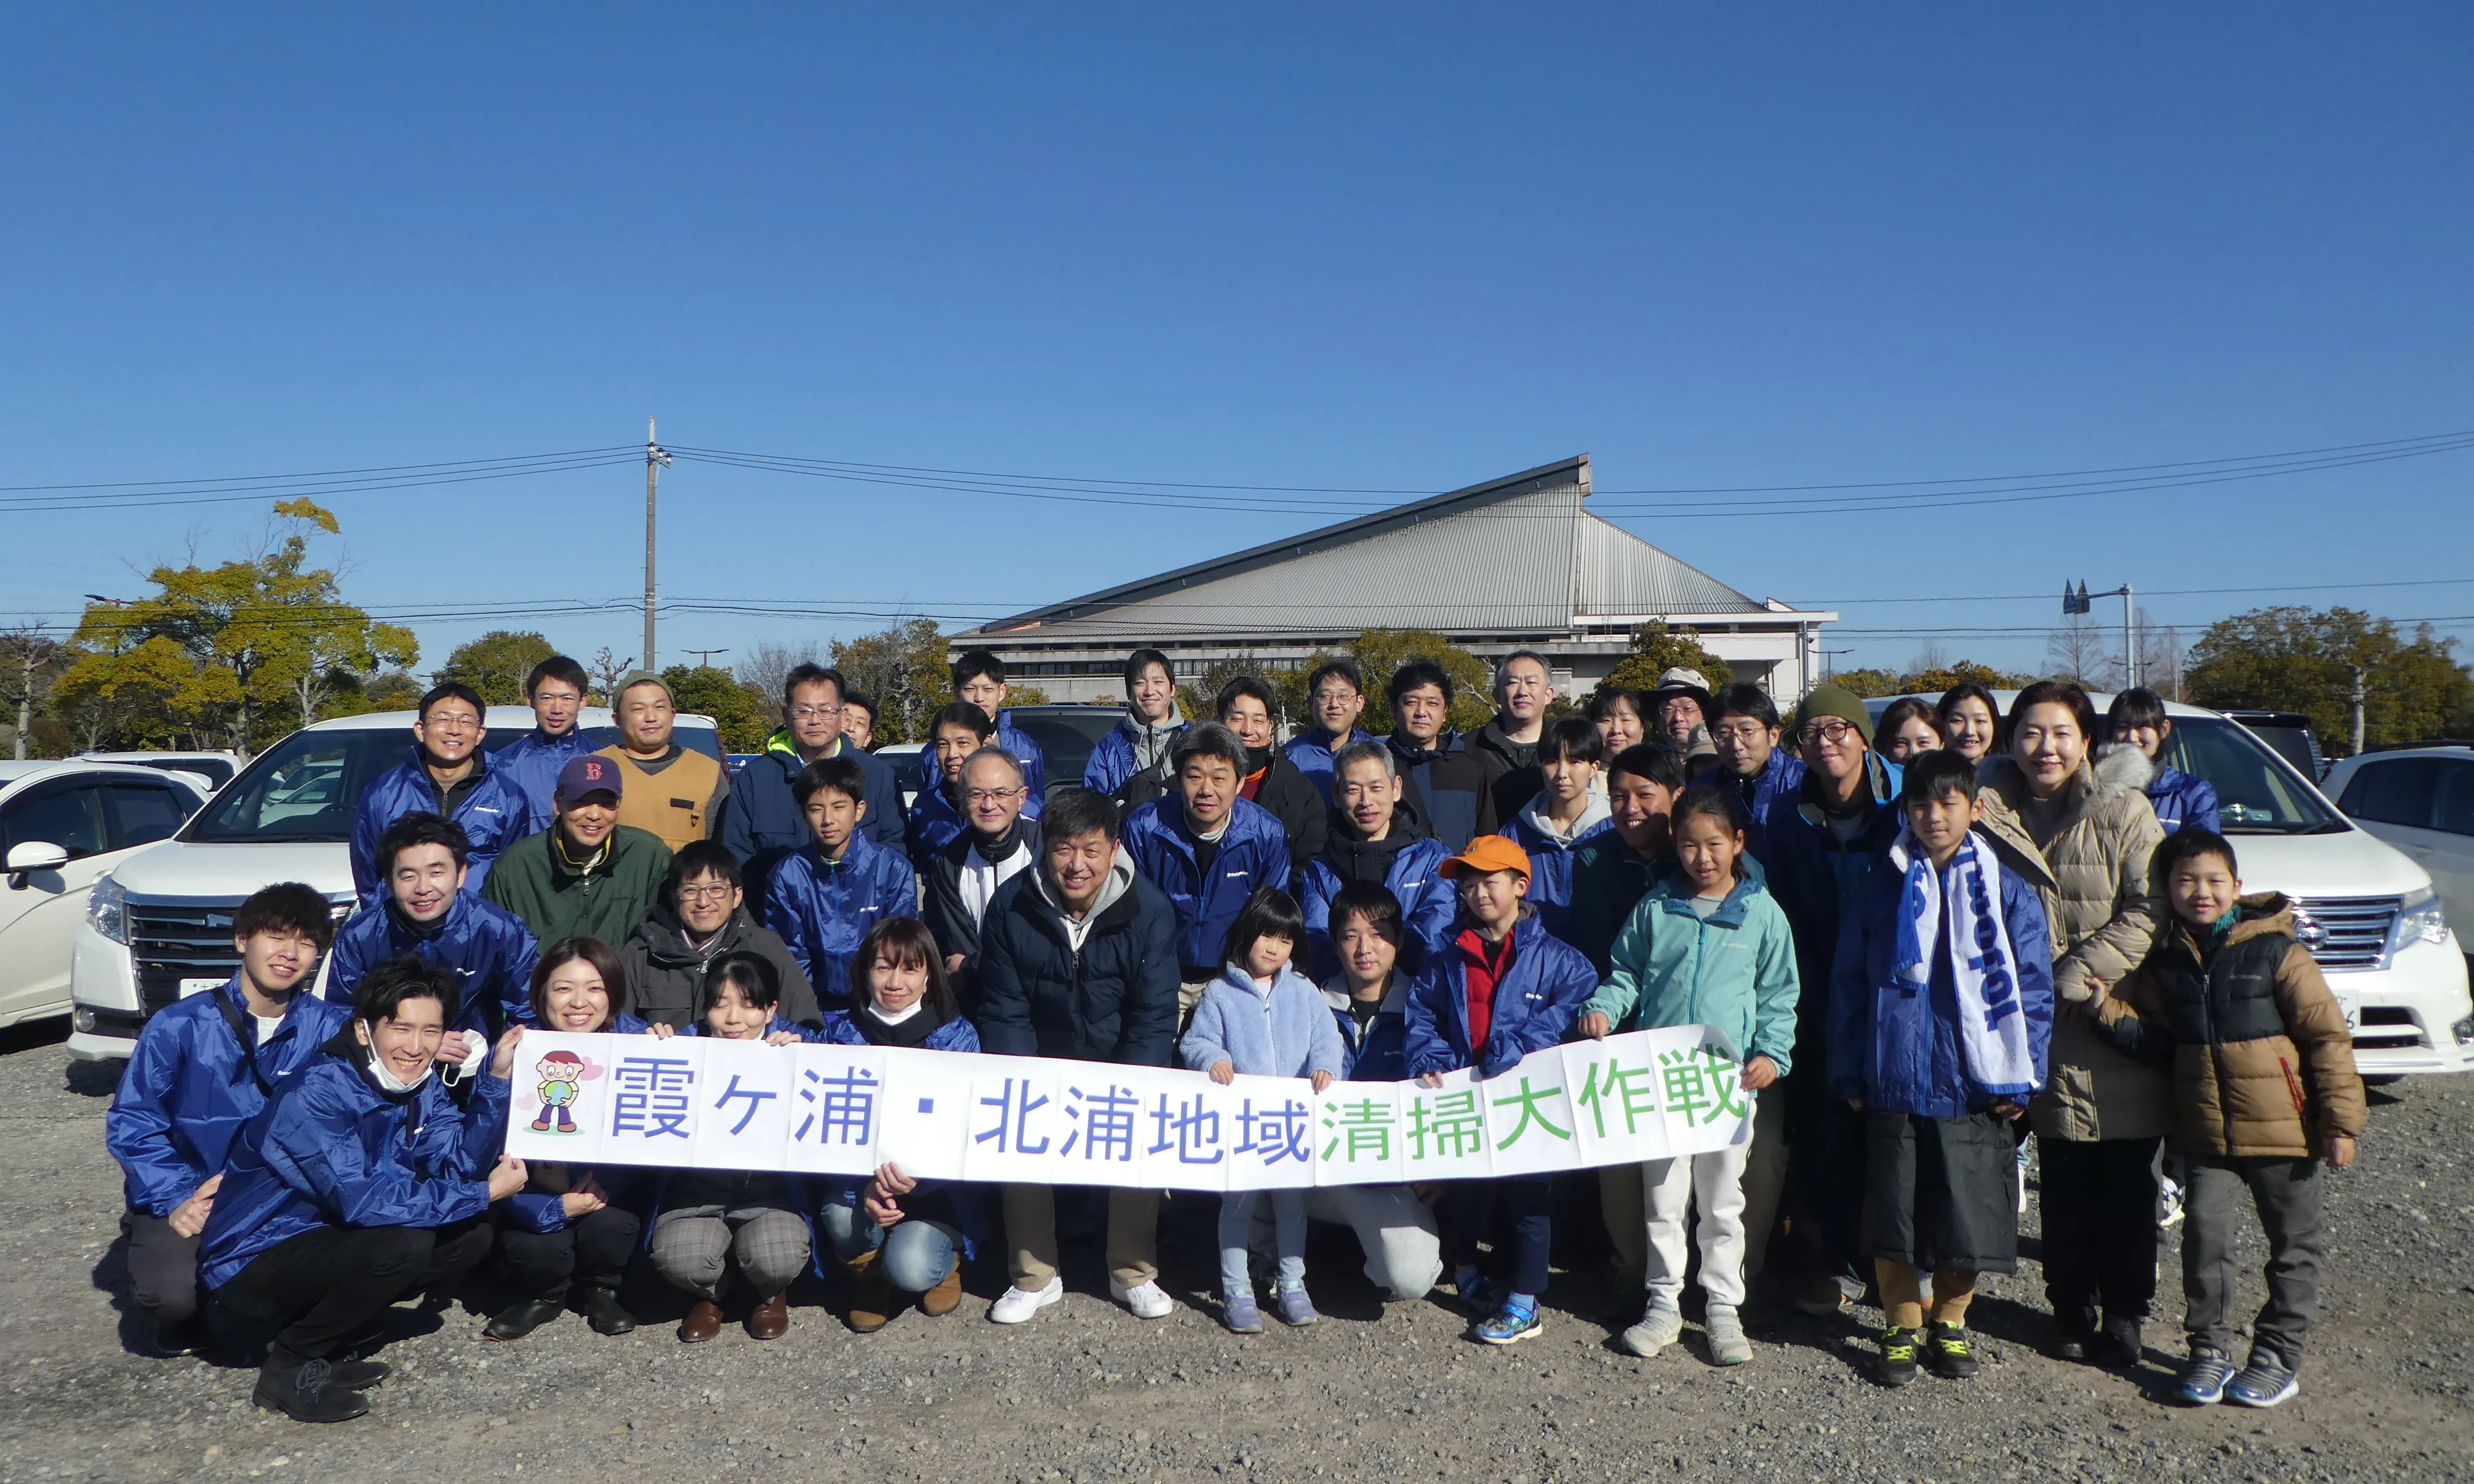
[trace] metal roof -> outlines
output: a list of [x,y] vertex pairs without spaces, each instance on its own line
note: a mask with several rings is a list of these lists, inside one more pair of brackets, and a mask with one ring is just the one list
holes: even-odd
[[1106,635],[1185,638],[1282,633],[1353,633],[1375,624],[1453,632],[1557,632],[1589,616],[1767,614],[1778,612],[1583,509],[1590,477],[1586,454],[1004,619],[971,631],[972,637],[1020,640]]

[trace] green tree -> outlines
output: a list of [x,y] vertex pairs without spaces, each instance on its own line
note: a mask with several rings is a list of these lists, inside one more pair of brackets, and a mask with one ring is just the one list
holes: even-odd
[[1631,655],[1619,663],[1599,688],[1619,687],[1644,692],[1655,690],[1659,676],[1670,668],[1681,667],[1699,670],[1713,693],[1731,682],[1732,667],[1701,645],[1698,631],[1688,627],[1672,627],[1656,619],[1635,630]]
[[1974,682],[1994,690],[2015,690],[2031,683],[2035,677],[2001,670],[1964,659],[1904,673],[1875,668],[1837,670],[1830,682],[1864,698],[1914,693],[1936,696],[1961,683]]
[[456,647],[434,677],[439,681],[457,681],[472,687],[490,705],[524,704],[523,683],[532,668],[557,652],[546,637],[537,632],[494,630]]
[[773,713],[760,693],[726,670],[716,667],[673,665],[661,671],[679,711],[713,716],[725,752],[761,752],[773,727]]
[[879,704],[874,739],[880,743],[925,741],[928,719],[950,699],[949,644],[933,619],[912,619],[882,630],[831,644],[832,662],[856,688],[871,694]]
[[2394,622],[2347,608],[2314,609],[2297,605],[2257,609],[2212,624],[2191,649],[2187,680],[2194,702],[2215,709],[2270,709],[2302,712],[2331,755],[2350,751],[2350,693],[2355,667],[2364,672],[2365,743],[2418,741],[2444,735],[2474,704],[2474,679],[2455,657],[2457,641],[2442,638],[2428,624],[2419,625],[2410,641],[2401,637]]

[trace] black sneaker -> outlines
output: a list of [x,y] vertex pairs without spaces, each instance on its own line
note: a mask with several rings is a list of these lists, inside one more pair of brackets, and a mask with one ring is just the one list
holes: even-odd
[[2144,1322],[2136,1317],[2108,1316],[2104,1321],[2101,1335],[2091,1349],[2091,1357],[2097,1364],[2115,1369],[2133,1369],[2145,1363]]
[[147,1350],[158,1358],[173,1358],[194,1354],[206,1342],[206,1326],[202,1318],[195,1316],[183,1321],[167,1323],[149,1314]]
[[564,1311],[565,1303],[558,1300],[534,1298],[521,1301],[494,1317],[484,1327],[483,1334],[487,1340],[504,1342],[519,1340],[554,1320]]
[[365,1391],[381,1383],[392,1374],[392,1367],[387,1363],[346,1356],[329,1361],[334,1382],[353,1391]]
[[328,1361],[311,1360],[295,1364],[270,1363],[262,1369],[252,1399],[258,1406],[281,1412],[295,1421],[311,1423],[340,1423],[366,1414],[370,1404],[361,1394],[339,1382]]
[[1935,1322],[1929,1326],[1926,1340],[1927,1360],[1936,1375],[1948,1379],[1969,1379],[1978,1375],[1979,1363],[1973,1350],[1971,1340],[1962,1326]]
[[1920,1368],[1918,1356],[1919,1333],[1915,1330],[1892,1326],[1881,1332],[1876,1378],[1886,1387],[1901,1387],[1912,1382],[1918,1375]]
[[637,1320],[623,1305],[615,1288],[595,1286],[588,1289],[581,1308],[590,1326],[597,1333],[607,1336],[616,1336],[630,1333],[637,1327]]

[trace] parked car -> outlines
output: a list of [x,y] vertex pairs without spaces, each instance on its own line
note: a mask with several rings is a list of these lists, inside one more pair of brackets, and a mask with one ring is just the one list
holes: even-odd
[[916,780],[920,755],[926,750],[926,744],[918,742],[894,742],[881,745],[869,750],[892,766],[899,785],[906,818],[917,795]]
[[229,783],[238,770],[241,763],[236,754],[229,751],[94,751],[76,754],[80,760],[117,763],[195,774],[206,780],[209,793]]
[[2238,710],[2222,714],[2245,727],[2314,780],[2324,779],[2329,766],[2307,716],[2296,712]]
[[2444,910],[2457,922],[2474,922],[2474,743],[2451,742],[2381,750],[2341,760],[2333,766],[2325,785],[2350,818],[2412,857],[2430,873]]
[[204,805],[212,789],[206,780],[185,772],[76,759],[63,762],[0,763],[0,1025],[69,1012],[71,947],[92,886],[137,852],[170,836]]
[[1092,750],[1127,714],[1125,707],[1071,704],[1055,704],[1007,708],[1008,720],[1040,746],[1045,765],[1045,791],[1052,795],[1061,788],[1079,787]]
[[[94,881],[65,970],[74,1010],[70,1054],[89,1059],[126,1058],[145,1018],[182,996],[223,984],[239,963],[230,934],[233,912],[248,895],[272,882],[303,881],[327,895],[340,922],[354,907],[348,843],[354,809],[371,783],[410,756],[415,713],[401,711],[338,718],[297,731],[258,756],[171,838],[131,854]],[[494,753],[533,728],[532,712],[517,705],[488,708],[484,747]],[[718,740],[712,718],[682,713],[674,735],[682,744],[719,759]],[[587,708],[578,718],[588,740],[604,746],[618,740],[606,708]]]
[[[2356,1064],[2366,1077],[2474,1070],[2474,1001],[2468,1001],[2468,967],[2429,868],[2348,817],[2291,758],[2226,715],[2178,703],[2166,704],[2174,726],[2163,761],[2211,783],[2219,793],[2222,830],[2235,845],[2245,890],[2282,892],[2295,901],[2298,940],[2314,954],[2353,1030]],[[1895,696],[1867,701],[1876,716]],[[2092,696],[2100,715],[2111,697]],[[1996,694],[2005,711],[2015,693]]]

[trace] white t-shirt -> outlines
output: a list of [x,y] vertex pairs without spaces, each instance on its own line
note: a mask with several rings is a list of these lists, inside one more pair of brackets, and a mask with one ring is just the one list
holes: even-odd
[[261,1047],[267,1044],[279,1028],[283,1019],[282,1015],[268,1016],[253,1014],[252,1018],[256,1022],[256,1044]]

